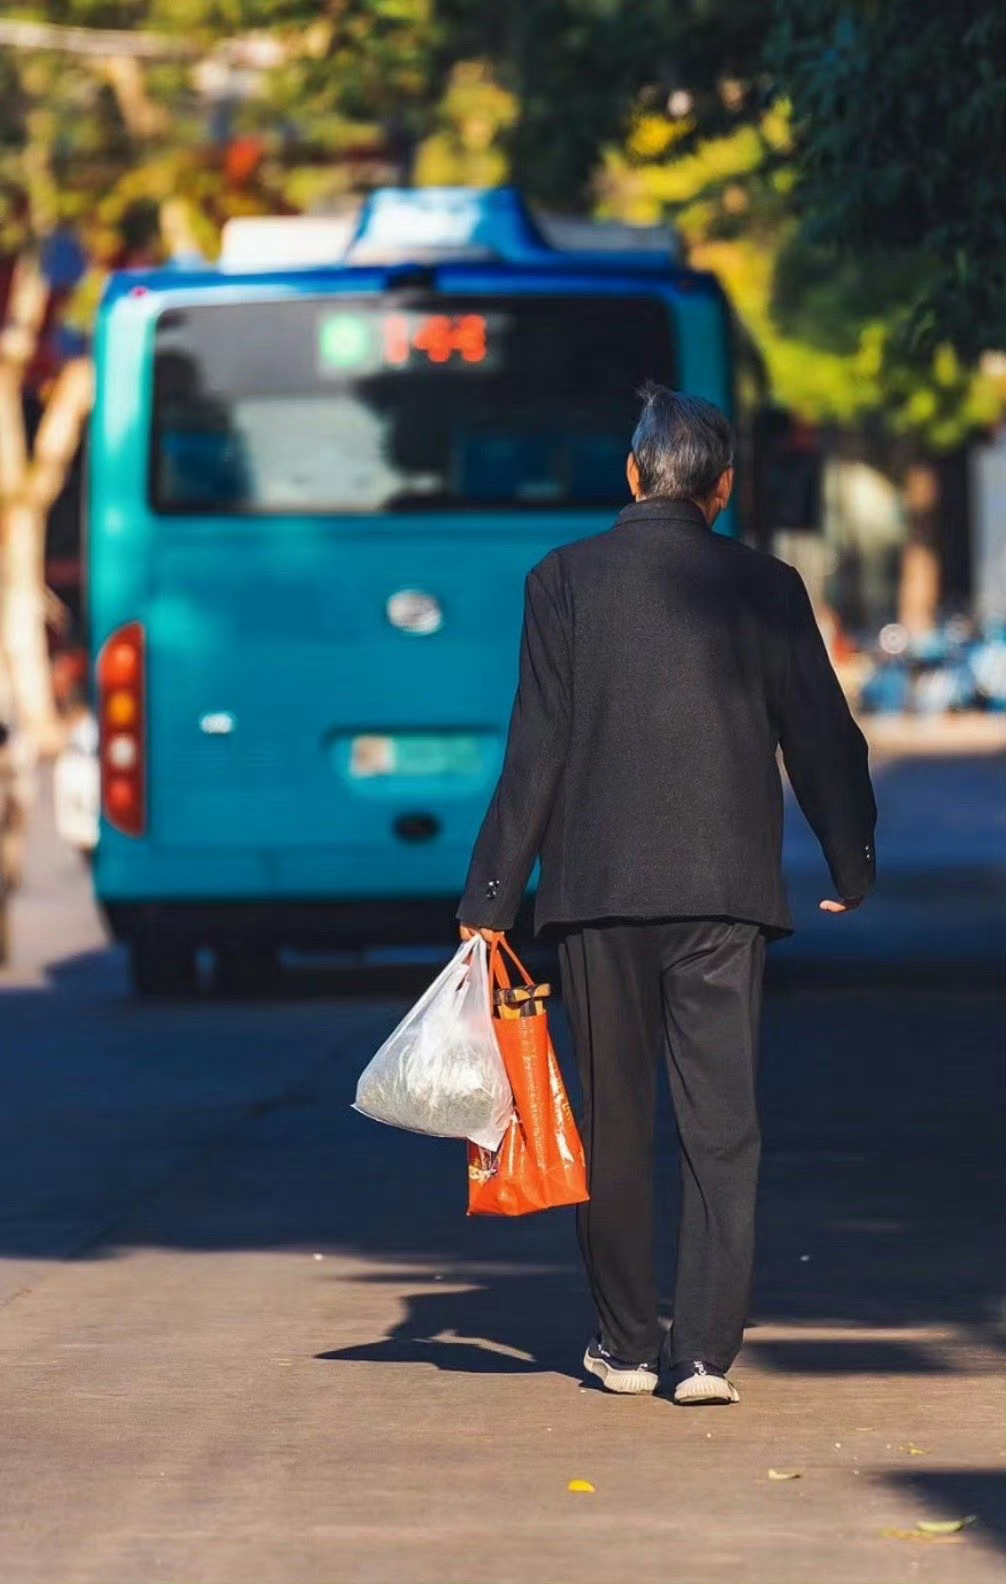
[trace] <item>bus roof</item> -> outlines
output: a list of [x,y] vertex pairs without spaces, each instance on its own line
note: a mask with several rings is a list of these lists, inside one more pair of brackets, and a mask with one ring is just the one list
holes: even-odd
[[638,227],[562,217],[533,217],[516,188],[459,188],[383,189],[370,193],[356,214],[234,218],[225,225],[222,252],[217,265],[172,265],[158,270],[114,276],[105,297],[106,304],[131,291],[165,291],[254,278],[257,282],[337,272],[467,265],[497,268],[503,272],[566,273],[699,279],[680,263],[675,236],[664,227]]
[[597,257],[611,267],[640,266],[666,268],[678,260],[675,239],[665,227],[641,227],[561,217],[532,217],[518,191],[512,188],[481,189],[459,188],[383,189],[369,195],[355,214],[236,218],[225,225],[220,265],[224,270],[331,263],[397,265],[412,263],[480,262],[567,266],[574,258]]

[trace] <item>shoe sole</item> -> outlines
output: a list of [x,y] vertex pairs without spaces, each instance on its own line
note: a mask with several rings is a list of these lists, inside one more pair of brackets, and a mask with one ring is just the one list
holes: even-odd
[[639,1370],[613,1369],[602,1360],[594,1358],[588,1352],[584,1355],[583,1366],[587,1373],[598,1379],[606,1390],[620,1394],[649,1395],[654,1392],[658,1383],[656,1376],[651,1371]]
[[728,1405],[739,1402],[739,1392],[729,1381],[721,1378],[696,1376],[680,1383],[675,1389],[673,1400],[679,1406]]

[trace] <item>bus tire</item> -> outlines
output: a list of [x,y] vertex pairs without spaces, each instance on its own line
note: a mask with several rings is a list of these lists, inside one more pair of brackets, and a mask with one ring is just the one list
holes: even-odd
[[138,996],[145,998],[166,998],[187,996],[195,993],[198,984],[195,951],[189,943],[154,935],[132,941],[130,945],[130,970],[133,989]]

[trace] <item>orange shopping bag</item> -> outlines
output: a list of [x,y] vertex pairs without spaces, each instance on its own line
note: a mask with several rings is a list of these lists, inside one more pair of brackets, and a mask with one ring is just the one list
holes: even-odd
[[[469,1214],[520,1215],[585,1201],[588,1195],[584,1152],[549,1035],[544,1003],[550,987],[535,985],[511,948],[504,942],[493,947],[490,959],[490,981],[494,1004],[494,1027],[514,1097],[516,1114],[496,1152],[468,1144]],[[503,956],[504,950],[511,959],[523,983],[513,986]]]

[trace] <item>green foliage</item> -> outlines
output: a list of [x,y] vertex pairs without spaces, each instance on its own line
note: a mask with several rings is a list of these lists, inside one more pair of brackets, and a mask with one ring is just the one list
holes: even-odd
[[323,149],[341,141],[346,122],[379,131],[392,161],[407,171],[418,139],[430,128],[440,94],[441,76],[437,49],[440,33],[431,0],[347,0],[320,12],[315,0],[247,0],[254,14],[269,13],[273,24],[281,23],[288,50],[286,63],[272,76],[269,111],[284,118],[288,138],[294,143]]
[[[0,250],[61,222],[78,227],[101,265],[122,256],[156,256],[167,232],[213,252],[220,223],[230,215],[316,205],[388,180],[488,185],[515,179],[537,203],[640,222],[674,221],[695,263],[717,270],[761,345],[780,397],[809,418],[853,423],[869,419],[929,446],[950,447],[1003,411],[1002,385],[974,370],[981,351],[1001,345],[1006,219],[998,167],[1006,96],[1001,70],[1006,14],[994,0],[773,0],[644,0],[265,0],[38,0],[18,7],[18,16],[60,24],[142,30],[169,43],[136,72],[139,109],[101,57],[0,49]],[[84,316],[96,288],[89,281],[73,311]],[[240,53],[266,46],[251,68]]]
[[514,178],[531,196],[556,209],[581,210],[591,197],[601,150],[630,136],[640,108],[662,117],[669,95],[676,89],[687,89],[699,102],[705,127],[721,131],[729,119],[719,87],[726,78],[745,101],[751,93],[746,84],[764,23],[764,0],[678,0],[671,6],[664,0],[510,0],[507,5],[487,6],[480,0],[446,0],[445,11],[457,6],[479,17],[480,53],[498,64],[501,78],[517,95],[521,110],[512,141]]
[[[219,41],[262,31],[280,42],[282,58],[257,95],[213,110],[194,91],[192,61],[161,59],[143,66],[145,92],[165,113],[164,135],[137,141],[123,129],[114,99],[101,84],[101,63],[53,54],[29,96],[35,105],[54,99],[57,113],[41,141],[50,167],[65,150],[55,186],[73,191],[68,211],[87,210],[90,191],[107,191],[119,170],[151,158],[194,154],[232,135],[249,132],[263,139],[281,185],[299,200],[324,198],[327,184],[311,173],[328,166],[331,192],[418,173],[420,179],[517,180],[532,199],[574,212],[587,206],[601,148],[627,134],[639,98],[660,107],[683,74],[710,87],[723,63],[739,71],[754,42],[760,10],[757,0],[740,0],[725,25],[721,7],[706,0],[683,0],[670,13],[664,0],[513,0],[490,6],[483,0],[335,0],[319,8],[316,0],[39,0],[22,14],[52,23],[143,29],[176,40],[199,59]],[[14,93],[0,103],[0,145],[8,122],[22,122]],[[21,56],[12,68],[20,80],[37,65]],[[64,90],[78,100],[75,115],[64,113]],[[183,158],[177,168],[183,183],[191,161]]]
[[507,181],[510,164],[505,149],[505,138],[519,116],[519,106],[514,96],[497,83],[488,67],[482,62],[461,62],[455,67],[437,113],[438,127],[419,147],[414,172],[416,183],[423,186],[458,185],[493,187]]
[[[0,222],[17,207],[16,193],[28,189],[36,225],[60,220],[98,228],[107,252],[107,223],[122,207],[115,196],[121,185],[156,202],[176,192],[219,222],[231,213],[288,207],[288,193],[315,201],[350,187],[389,179],[408,167],[416,141],[432,127],[443,83],[432,0],[348,0],[320,9],[314,0],[50,0],[20,10],[24,18],[63,25],[125,28],[168,41],[163,53],[143,62],[136,76],[146,107],[142,129],[124,116],[121,95],[102,56],[0,49]],[[226,153],[235,139],[252,135],[262,147],[255,169],[235,180]],[[248,49],[257,39],[273,45],[271,62],[249,64],[234,44]],[[200,80],[208,66],[217,83]],[[328,174],[312,182],[311,170]]]
[[642,112],[623,146],[606,150],[601,185],[601,214],[642,223],[667,218],[676,226],[694,264],[717,273],[762,350],[777,399],[812,421],[853,425],[868,421],[934,450],[953,449],[975,429],[995,422],[1005,406],[1002,384],[961,358],[946,334],[927,347],[906,351],[903,330],[916,265],[892,250],[858,254],[809,238],[798,196],[788,106],[779,100],[755,115],[749,102],[742,104],[721,135],[707,135],[694,112],[673,128],[665,118]]
[[318,21],[315,0],[275,0],[273,16],[285,26],[302,25],[306,37],[325,38],[324,47],[297,52],[280,78],[278,96],[301,137],[325,112],[378,125],[396,163],[408,171],[422,145],[419,180],[434,181],[434,171],[491,182],[512,178],[534,199],[556,208],[582,212],[588,203],[600,149],[626,132],[640,93],[664,98],[673,75],[668,59],[669,17],[665,0],[509,0],[494,5],[475,0],[342,0]]
[[1003,343],[1003,304],[1006,293],[1006,203],[1003,196],[1001,153],[1006,137],[1006,9],[996,0],[883,0],[776,0],[775,22],[766,51],[766,63],[794,109],[794,153],[802,240],[841,259],[856,258],[865,272],[892,268],[899,281],[897,339],[905,351],[925,359],[945,340],[966,360]]
[[505,5],[487,6],[483,0],[444,0],[443,15],[466,54],[494,61],[500,82],[516,96],[521,110],[507,142],[513,178],[532,198],[558,210],[583,211],[601,146],[623,135],[640,91],[658,77],[667,10],[664,0],[511,0]]

